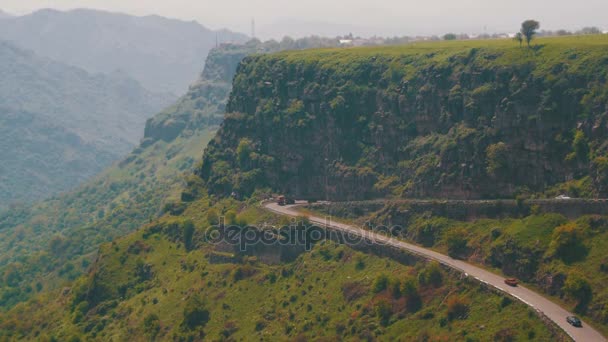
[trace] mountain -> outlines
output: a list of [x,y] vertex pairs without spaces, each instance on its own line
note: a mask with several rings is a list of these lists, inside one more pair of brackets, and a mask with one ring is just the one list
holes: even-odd
[[[527,187],[526,195],[542,196],[561,186],[591,197],[601,195],[605,166],[605,63],[606,37],[539,39],[536,48],[524,49],[511,41],[442,42],[396,47],[294,51],[245,57],[234,73],[217,53],[211,54],[213,69],[203,72],[205,77],[234,76],[223,122],[198,163],[193,158],[177,164],[198,172],[187,176],[161,211],[144,218],[150,188],[169,195],[155,186],[161,168],[174,178],[174,167],[162,168],[166,160],[187,154],[177,146],[215,116],[204,107],[222,108],[225,77],[213,88],[203,79],[171,109],[148,121],[145,139],[108,181],[109,190],[122,188],[117,176],[129,177],[131,195],[116,195],[92,184],[82,188],[78,196],[60,198],[55,202],[72,209],[41,210],[35,219],[25,210],[15,210],[0,217],[0,230],[8,233],[1,240],[15,254],[5,254],[0,300],[8,311],[0,315],[0,338],[12,340],[231,340],[432,340],[568,340],[563,332],[543,323],[534,310],[467,277],[384,246],[347,246],[328,241],[310,240],[311,244],[290,243],[289,238],[312,237],[312,232],[288,219],[264,211],[259,203],[276,191],[296,196],[363,199],[374,196],[485,196],[493,181],[495,194],[506,197],[516,195],[512,188]],[[497,263],[515,261],[518,272],[542,263],[547,271],[577,269],[579,258],[558,263],[560,255],[571,257],[569,246],[577,252],[588,250],[598,279],[605,279],[606,220],[598,216],[571,221],[560,215],[544,215],[532,207],[527,217],[461,221],[435,216],[433,212],[414,213],[411,207],[388,204],[370,217],[381,224],[406,217],[413,220],[390,233],[399,239],[410,239],[443,249],[457,257],[474,248],[470,257],[479,265],[487,261],[474,258],[491,255]],[[553,279],[569,305],[575,297],[588,301],[600,282],[586,283],[583,275]],[[605,331],[605,296],[592,306],[601,329]],[[78,215],[91,225],[63,225]],[[98,243],[127,231],[131,233],[95,249]],[[122,224],[122,231],[105,223],[97,226],[97,220]],[[360,218],[370,212],[349,205]],[[190,146],[188,153],[200,153],[201,144]],[[75,208],[87,208],[90,213],[76,213]]]
[[[3,185],[3,193],[0,199],[0,206],[11,202],[39,200],[55,193],[69,189],[79,184],[82,180],[94,175],[130,151],[139,141],[147,117],[168,105],[173,97],[148,92],[135,81],[122,75],[91,75],[83,70],[44,58],[0,40],[0,73],[3,81],[0,85],[0,106],[3,110],[2,131],[9,133],[15,140],[4,138],[7,159],[2,160],[3,168],[9,175],[18,175]],[[49,156],[43,154],[53,151]],[[15,159],[15,163],[7,162]]]
[[[36,294],[28,290],[44,279],[43,290],[51,290],[84,272],[93,259],[99,244],[132,232],[150,220],[168,212],[178,213],[185,209],[186,203],[181,202],[182,197],[188,198],[193,195],[184,189],[184,185],[201,181],[191,175],[207,142],[212,139],[222,120],[226,102],[232,88],[231,82],[242,59],[250,54],[276,51],[280,49],[316,47],[334,44],[334,40],[308,39],[288,40],[281,43],[252,41],[244,45],[225,44],[209,53],[203,72],[187,93],[175,103],[148,120],[144,138],[139,146],[123,159],[69,193],[56,196],[32,205],[19,205],[0,213],[0,274],[15,267],[20,268],[20,281],[10,285],[0,280],[0,308],[7,308]],[[40,257],[49,253],[52,241],[61,242],[63,253],[52,253],[52,257]]]
[[38,54],[68,64],[80,67],[90,72],[124,73],[140,82],[145,88],[158,92],[166,92],[181,95],[195,79],[195,75],[201,70],[208,51],[219,42],[246,42],[247,36],[224,30],[212,31],[195,22],[187,22],[155,16],[137,17],[121,14],[82,9],[63,12],[47,9],[23,16],[0,20],[0,39],[8,40],[22,47],[33,50]]
[[[189,92],[169,107],[148,120],[145,137],[139,146],[125,157],[73,191],[31,205],[17,206],[0,213],[0,244],[4,250],[0,255],[0,273],[19,265],[21,281],[10,285],[0,280],[0,307],[7,308],[34,295],[27,289],[44,279],[43,290],[52,290],[67,280],[72,280],[86,270],[100,244],[130,233],[153,218],[157,217],[167,211],[179,211],[183,185],[204,147],[213,136],[219,125],[231,87],[231,80],[240,62],[246,55],[257,51],[257,43],[248,46],[228,45],[212,50],[207,59],[206,66],[199,78],[190,88]],[[62,253],[51,253],[51,258],[39,258],[51,252],[51,240],[62,245]],[[32,129],[30,123],[22,125],[28,132],[27,136],[49,136],[41,122],[43,134],[29,133]],[[22,133],[15,132],[5,138],[9,141]],[[82,171],[75,171],[69,175],[80,176]],[[11,172],[6,181],[15,181]],[[100,154],[84,154],[93,157]],[[81,139],[74,135],[75,142]]]
[[564,192],[573,197],[604,197],[608,195],[608,144],[605,139],[608,129],[605,54],[608,37],[599,36],[540,41],[533,49],[519,49],[506,40],[457,43],[420,43],[397,47],[288,52],[248,57],[241,65],[235,78],[222,129],[208,147],[199,173],[213,195],[228,195],[234,192],[246,197],[263,186],[299,198],[352,200],[389,196],[411,198],[492,199],[522,196],[554,196]]
[[[274,192],[300,199],[343,201],[378,199],[379,207],[359,205],[355,202],[334,205],[324,215],[338,215],[367,227],[393,227],[396,237],[429,247],[518,279],[541,291],[607,333],[607,319],[608,293],[605,286],[607,278],[608,219],[605,199],[608,195],[608,76],[606,52],[608,35],[536,40],[532,48],[521,48],[509,40],[462,42],[419,43],[396,47],[311,50],[249,56],[239,66],[221,129],[207,147],[199,173],[206,196],[243,198],[246,203]],[[534,203],[526,204],[526,198],[541,199],[555,208],[550,214]],[[567,199],[581,197],[588,201]]]

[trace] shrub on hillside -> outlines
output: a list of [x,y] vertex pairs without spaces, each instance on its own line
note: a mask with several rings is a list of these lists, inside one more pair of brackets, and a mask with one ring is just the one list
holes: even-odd
[[388,325],[390,318],[392,315],[392,305],[387,299],[383,298],[376,302],[374,309],[375,309],[376,314],[379,318],[380,319],[380,323],[384,326]]
[[216,210],[212,208],[207,211],[207,213],[206,218],[209,225],[214,226],[219,224],[219,216]]
[[387,275],[383,274],[381,274],[375,279],[373,284],[372,287],[374,293],[379,293],[387,289],[389,284],[389,279]]
[[583,244],[584,232],[576,223],[573,222],[557,227],[554,231],[549,248],[549,255],[555,256],[567,262],[572,262],[584,258],[587,253],[587,247]]
[[158,315],[157,315],[153,313],[149,313],[144,319],[143,325],[144,333],[149,336],[153,339],[157,336],[160,330],[160,321]]
[[189,330],[193,330],[200,327],[204,327],[210,319],[210,313],[205,307],[203,300],[199,296],[194,296],[189,300],[184,309],[183,314],[183,318],[182,325],[185,329]]
[[454,296],[449,298],[447,303],[448,311],[447,310],[449,320],[466,319],[469,313],[469,305],[470,305],[469,301],[465,299],[458,296]]
[[466,237],[467,235],[467,231],[461,228],[449,230],[445,235],[445,239],[447,244],[448,250],[448,255],[454,258],[460,258],[466,255],[468,241]]
[[419,273],[418,278],[419,284],[424,286],[429,285],[433,286],[433,287],[437,288],[441,286],[443,282],[443,272],[440,266],[437,262],[431,262]]
[[593,296],[592,289],[590,284],[581,274],[576,272],[573,272],[568,275],[565,283],[563,289],[564,293],[571,299],[575,300],[577,302],[576,307],[576,311],[581,312],[585,312],[589,303],[590,303]]
[[422,307],[422,299],[418,291],[418,288],[415,279],[409,278],[401,282],[401,294],[406,300],[406,305],[407,311],[412,313],[419,311]]

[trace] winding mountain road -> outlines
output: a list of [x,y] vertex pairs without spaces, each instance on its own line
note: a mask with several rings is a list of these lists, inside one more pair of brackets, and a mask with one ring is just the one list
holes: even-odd
[[[394,247],[398,248],[427,259],[436,261],[451,268],[455,269],[481,282],[491,286],[516,298],[522,302],[543,314],[565,331],[573,340],[584,342],[608,341],[602,334],[584,322],[582,328],[576,328],[566,322],[566,318],[575,314],[568,311],[541,295],[523,286],[511,287],[504,283],[505,278],[463,261],[455,259],[432,250],[424,248],[376,233],[343,223],[327,221],[328,219],[307,214],[305,215],[313,223],[335,230],[367,238]],[[272,212],[292,217],[302,216],[304,215],[296,210],[306,202],[298,202],[294,205],[281,206],[273,202],[264,202],[263,207]]]

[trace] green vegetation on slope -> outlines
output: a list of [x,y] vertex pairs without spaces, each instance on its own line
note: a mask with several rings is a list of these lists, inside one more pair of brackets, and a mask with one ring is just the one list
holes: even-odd
[[66,282],[74,279],[87,269],[100,243],[108,241],[131,232],[166,211],[180,213],[188,205],[180,199],[191,200],[194,194],[182,189],[190,182],[199,183],[198,178],[183,175],[193,170],[202,150],[213,135],[222,118],[226,102],[231,89],[231,81],[241,60],[250,53],[331,45],[335,43],[331,40],[312,38],[285,40],[280,43],[252,41],[245,45],[224,45],[210,52],[205,68],[199,79],[179,101],[147,122],[144,139],[139,147],[123,160],[105,171],[96,178],[74,191],[31,206],[15,206],[0,214],[0,271],[0,308],[8,308],[42,291],[56,288]]
[[[184,204],[175,206],[181,199],[181,192],[187,180],[186,173],[190,173],[203,148],[215,133],[217,121],[211,118],[219,116],[222,104],[230,90],[221,88],[226,93],[221,96],[201,90],[199,84],[206,84],[210,88],[215,80],[202,80],[191,87],[190,92],[171,107],[157,115],[165,120],[184,119],[188,124],[165,141],[147,137],[133,152],[92,180],[69,193],[51,198],[31,206],[14,206],[0,214],[0,246],[3,251],[0,255],[0,274],[11,274],[11,282],[5,276],[0,278],[0,307],[7,308],[31,297],[38,292],[56,288],[65,282],[73,280],[87,269],[100,243],[106,242],[129,233],[162,214],[165,210],[176,211],[183,210]],[[192,100],[202,102],[201,113],[193,111]],[[220,88],[229,81],[217,79]],[[236,70],[237,60],[232,67]],[[185,118],[184,113],[191,115]]]
[[84,141],[76,134],[62,127],[51,119],[43,115],[39,115],[11,109],[0,108],[0,146],[4,147],[0,151],[0,209],[5,207],[7,201],[41,198],[83,182],[91,178],[105,165],[110,165],[114,159],[115,155],[93,144]]
[[391,227],[403,227],[397,230],[392,229],[396,236],[440,251],[453,257],[480,264],[509,276],[514,276],[563,302],[565,306],[593,321],[604,333],[608,332],[608,293],[605,284],[608,273],[608,259],[605,254],[608,247],[608,216],[583,216],[572,221],[559,214],[547,213],[537,213],[521,218],[488,219],[476,218],[471,221],[462,221],[449,217],[417,212],[408,205],[391,204],[375,212],[363,214],[363,210],[353,204],[348,210],[328,210],[335,215],[346,215],[357,222],[373,226],[383,225]]
[[[143,88],[135,81],[120,75],[91,75],[80,69],[37,56],[31,52],[22,50],[8,43],[0,41],[0,72],[2,79],[0,86],[0,106],[3,118],[0,129],[16,139],[5,139],[2,153],[3,175],[10,175],[10,179],[3,179],[0,197],[0,209],[13,202],[41,200],[57,193],[71,189],[98,173],[129,152],[138,142],[141,136],[141,128],[148,116],[160,110],[172,101],[173,97],[153,94]],[[45,134],[44,129],[50,129],[51,125],[57,127]],[[36,115],[36,121],[27,118]]]
[[171,143],[159,142],[144,149],[138,149],[128,157],[85,185],[70,193],[50,199],[28,208],[16,207],[0,216],[0,245],[3,251],[0,257],[0,306],[7,308],[29,298],[37,292],[56,288],[65,282],[73,280],[87,269],[100,244],[132,232],[166,210],[180,210],[173,204],[179,202],[183,185],[201,149],[214,136],[214,127],[200,130],[186,138],[178,138]]
[[[212,202],[203,196],[177,217],[168,215],[130,235],[103,246],[91,272],[58,295],[48,294],[28,303],[17,306],[0,319],[0,337],[11,340],[39,338],[65,340],[73,339],[164,340],[240,340],[325,339],[408,340],[421,339],[484,341],[491,340],[555,340],[563,337],[553,336],[536,315],[522,304],[495,294],[482,287],[443,270],[438,265],[415,262],[409,266],[384,258],[364,254],[330,242],[322,242],[292,261],[267,264],[256,253],[244,255],[225,252],[227,246],[206,242],[213,217],[219,213],[248,223],[282,225],[285,220],[271,216],[257,207],[230,200]],[[279,253],[275,245],[272,253]]]
[[462,198],[513,198],[517,196],[553,195],[563,190],[574,196],[594,197],[607,195],[608,145],[604,138],[608,130],[605,104],[608,99],[606,88],[608,36],[539,39],[531,49],[519,47],[508,40],[420,43],[397,47],[310,50],[249,57],[242,64],[236,76],[223,127],[208,147],[199,173],[213,194],[237,193],[246,196],[261,185],[302,198],[360,199],[384,196]]

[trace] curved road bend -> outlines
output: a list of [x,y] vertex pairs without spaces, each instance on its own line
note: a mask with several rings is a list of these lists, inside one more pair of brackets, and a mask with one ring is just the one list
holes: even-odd
[[[336,222],[327,222],[325,218],[307,215],[311,222],[334,229],[370,238],[375,238],[391,246],[402,249],[427,259],[434,260],[449,267],[465,273],[479,281],[485,283],[511,295],[536,310],[541,312],[561,328],[576,341],[586,342],[607,341],[605,337],[599,332],[583,322],[583,328],[576,328],[566,322],[566,317],[574,315],[543,296],[523,286],[513,287],[507,286],[504,282],[505,278],[460,260],[457,260],[434,251],[394,239],[387,240],[385,236],[353,226]],[[289,206],[280,206],[276,203],[269,202],[262,204],[266,209],[279,214],[293,217],[302,216],[296,209],[302,202]]]

